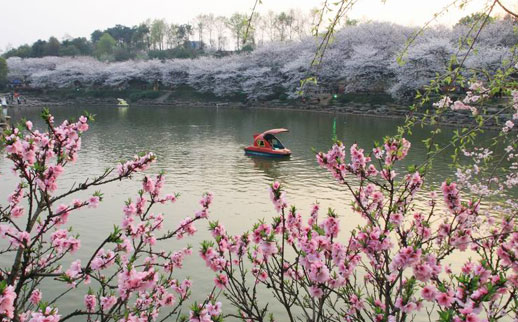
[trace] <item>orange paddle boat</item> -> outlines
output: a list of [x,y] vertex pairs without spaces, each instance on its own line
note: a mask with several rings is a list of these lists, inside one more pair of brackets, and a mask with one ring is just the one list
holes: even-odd
[[284,132],[288,132],[288,129],[282,128],[277,129],[272,129],[259,134],[254,134],[254,138],[253,145],[249,146],[245,148],[245,154],[250,155],[256,156],[271,157],[287,157],[291,155],[291,151],[285,147],[275,135]]

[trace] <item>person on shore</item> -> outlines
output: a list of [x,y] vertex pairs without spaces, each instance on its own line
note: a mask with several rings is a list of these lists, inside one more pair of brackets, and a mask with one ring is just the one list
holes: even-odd
[[5,107],[7,107],[7,101],[5,96],[3,96],[0,101],[0,106]]
[[[0,116],[0,123],[5,123],[7,120],[7,106],[2,106],[1,108],[0,106],[1,111]],[[3,101],[5,98],[6,97],[3,97]]]

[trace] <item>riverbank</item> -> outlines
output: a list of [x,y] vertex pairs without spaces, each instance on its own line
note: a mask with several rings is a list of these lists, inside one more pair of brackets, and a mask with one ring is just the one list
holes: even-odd
[[[298,111],[305,111],[325,113],[331,113],[371,117],[403,119],[408,115],[410,110],[408,106],[394,103],[349,102],[345,103],[336,102],[326,105],[315,104],[298,101],[287,101],[275,100],[256,102],[242,102],[229,100],[189,97],[185,98],[173,97],[166,92],[153,98],[142,98],[129,105],[154,107],[158,106],[185,107],[219,108],[232,109],[284,109]],[[112,97],[61,97],[54,95],[28,93],[24,95],[26,102],[21,104],[15,104],[11,108],[30,109],[58,106],[83,105],[88,106],[117,106],[118,100]],[[473,118],[469,111],[446,111],[439,120],[439,124],[451,126],[464,126],[473,122]],[[502,123],[511,118],[509,114],[501,114],[495,119],[494,115],[498,113],[500,107],[489,107],[487,116],[486,128],[500,128]],[[423,113],[415,112],[415,116],[424,117]]]

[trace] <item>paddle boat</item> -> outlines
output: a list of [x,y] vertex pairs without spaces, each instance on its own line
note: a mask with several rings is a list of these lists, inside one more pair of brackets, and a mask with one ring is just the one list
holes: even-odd
[[291,155],[291,151],[283,146],[279,139],[275,137],[275,134],[283,133],[284,132],[288,132],[288,129],[280,128],[278,129],[272,129],[259,134],[254,134],[254,138],[253,145],[244,148],[245,154],[250,155],[268,157],[287,157]]
[[117,98],[118,102],[117,106],[126,107],[130,105],[125,101],[125,100],[121,98]]

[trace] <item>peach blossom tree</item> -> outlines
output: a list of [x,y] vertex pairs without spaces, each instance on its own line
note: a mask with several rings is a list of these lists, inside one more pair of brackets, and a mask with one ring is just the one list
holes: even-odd
[[[66,189],[59,185],[60,178],[69,164],[76,161],[81,147],[81,136],[89,127],[89,115],[82,116],[76,121],[66,120],[58,125],[47,109],[42,115],[47,127],[45,133],[35,129],[30,121],[18,127],[5,130],[1,138],[6,154],[20,182],[8,198],[8,204],[0,206],[0,237],[4,240],[0,251],[2,256],[11,260],[11,264],[0,267],[0,316],[2,320],[25,321],[64,321],[77,316],[90,321],[110,321],[115,320],[134,321],[163,320],[178,313],[183,303],[189,299],[192,282],[188,279],[180,280],[174,277],[182,267],[184,258],[192,253],[190,248],[184,248],[173,251],[163,251],[164,242],[192,235],[196,232],[195,222],[206,219],[212,199],[212,194],[205,194],[200,201],[200,210],[191,217],[187,217],[172,230],[164,231],[165,214],[153,212],[154,205],[176,202],[177,194],[163,194],[164,175],[145,175],[142,181],[142,189],[122,206],[120,224],[102,240],[85,263],[73,256],[81,246],[81,241],[68,222],[69,217],[84,209],[97,207],[104,198],[100,191],[93,191],[87,199],[73,199],[77,193],[94,189],[115,181],[126,180],[147,169],[157,157],[152,153],[141,155],[107,170],[97,177],[87,179]],[[84,302],[69,313],[63,315],[56,305],[56,301],[75,288],[84,291]],[[221,314],[221,304],[214,302],[209,298],[200,305],[196,305],[195,311],[203,310],[216,321]],[[63,292],[57,294],[43,293],[41,285],[46,281],[62,285]],[[71,261],[71,266],[63,267],[64,260]]]

